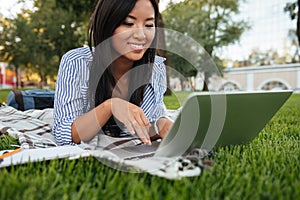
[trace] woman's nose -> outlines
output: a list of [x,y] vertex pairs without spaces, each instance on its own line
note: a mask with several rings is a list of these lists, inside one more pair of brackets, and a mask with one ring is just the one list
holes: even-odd
[[133,37],[139,40],[142,40],[146,38],[146,36],[144,28],[135,28],[133,35]]

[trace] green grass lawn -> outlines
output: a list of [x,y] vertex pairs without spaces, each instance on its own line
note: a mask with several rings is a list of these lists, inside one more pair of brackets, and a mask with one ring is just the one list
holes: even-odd
[[[15,88],[10,88],[12,89],[0,89],[0,103],[6,103],[7,95],[10,94],[8,93],[14,89]],[[19,88],[16,90],[26,90],[30,88],[28,88]]]
[[8,94],[12,89],[0,89],[0,103],[6,102],[6,98]]
[[[96,159],[91,158],[72,160],[63,159],[37,163],[31,163],[19,166],[13,166],[9,168],[0,169],[0,179],[1,183],[0,195],[1,199],[109,199],[300,199],[300,166],[299,162],[300,154],[300,94],[294,94],[260,133],[250,144],[216,149],[213,168],[205,170],[201,176],[176,180],[169,180],[146,174],[136,174],[123,172],[112,169],[104,165]],[[165,100],[168,108],[177,108],[188,94],[184,93],[176,93],[176,95],[166,97]],[[5,137],[1,139],[0,148],[5,149],[16,140]]]

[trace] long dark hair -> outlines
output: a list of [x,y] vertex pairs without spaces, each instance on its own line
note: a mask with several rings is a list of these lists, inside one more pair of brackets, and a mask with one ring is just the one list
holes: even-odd
[[[111,51],[112,47],[110,39],[113,35],[116,28],[122,24],[135,5],[138,0],[126,0],[122,1],[118,0],[99,0],[90,21],[88,36],[89,47],[93,53],[93,61],[90,68],[89,87],[90,110],[106,100],[112,97],[111,87],[112,88],[116,87],[116,83],[111,70],[110,65],[115,58],[112,56]],[[152,65],[154,61],[156,51],[157,33],[155,33],[155,37],[149,49],[145,53],[142,58],[134,63],[133,68],[139,66],[143,66],[143,74],[136,72],[140,70],[131,70],[129,82],[128,94],[130,94],[127,100],[136,105],[140,106],[143,100],[143,96],[146,85],[149,83],[152,72]],[[157,27],[157,21],[159,12],[156,0],[150,0],[153,6],[155,13],[155,27]]]

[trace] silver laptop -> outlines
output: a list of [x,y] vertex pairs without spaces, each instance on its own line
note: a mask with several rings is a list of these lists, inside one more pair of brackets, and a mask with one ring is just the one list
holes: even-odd
[[180,156],[188,152],[194,148],[203,148],[210,150],[215,147],[245,144],[253,140],[277,112],[291,95],[293,91],[287,90],[282,91],[264,91],[242,92],[208,92],[192,93],[187,99],[183,105],[171,128],[165,137],[161,142],[153,142],[152,146],[140,145],[133,147],[128,147],[112,152],[125,159],[131,159],[150,156],[167,157],[175,157]]

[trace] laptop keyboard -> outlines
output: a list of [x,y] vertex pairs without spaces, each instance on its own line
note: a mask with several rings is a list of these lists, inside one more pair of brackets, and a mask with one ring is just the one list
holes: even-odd
[[123,159],[125,160],[139,160],[145,158],[153,157],[155,153],[156,152],[153,152],[151,153],[140,155],[129,157]]

